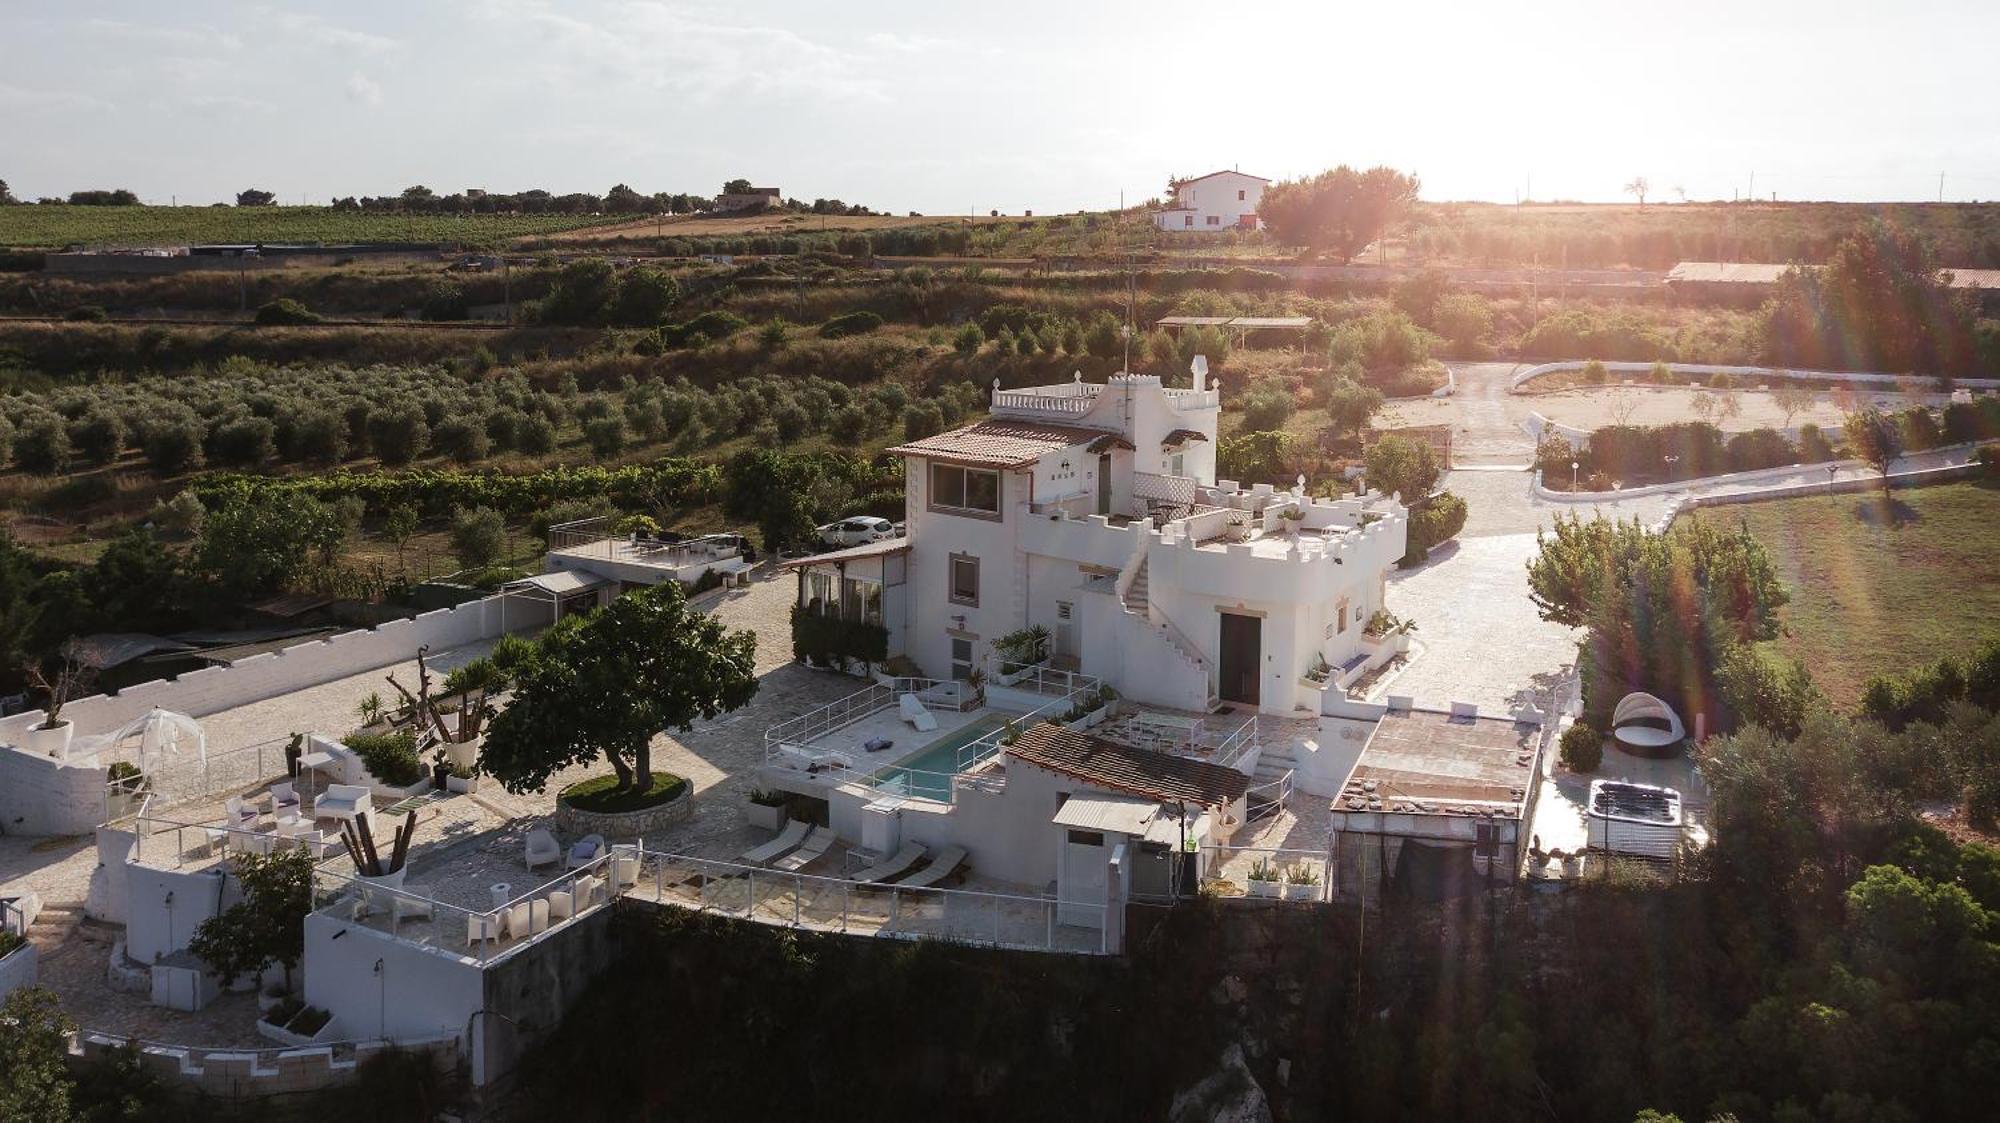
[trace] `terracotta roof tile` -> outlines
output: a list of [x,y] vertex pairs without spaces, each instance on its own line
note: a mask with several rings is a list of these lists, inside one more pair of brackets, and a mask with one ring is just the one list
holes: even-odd
[[1003,419],[990,419],[972,425],[905,444],[888,450],[893,454],[931,458],[986,467],[1011,468],[1033,463],[1046,453],[1089,443],[1106,435],[1106,430]]
[[1079,733],[1052,721],[1025,730],[1007,750],[1010,757],[1102,787],[1163,802],[1185,801],[1204,806],[1221,806],[1245,795],[1249,778],[1237,770],[1164,753],[1132,747]]

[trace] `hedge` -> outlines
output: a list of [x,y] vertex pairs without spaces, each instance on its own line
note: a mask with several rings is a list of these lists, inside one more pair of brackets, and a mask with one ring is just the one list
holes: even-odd
[[804,606],[794,605],[791,618],[794,657],[822,667],[835,666],[843,659],[859,660],[871,666],[887,660],[887,629],[880,625],[831,617],[807,610]]
[[457,509],[487,506],[518,517],[566,500],[606,498],[624,507],[695,505],[712,501],[722,492],[723,469],[718,465],[667,457],[653,464],[616,467],[586,466],[560,467],[524,474],[448,469],[348,472],[276,478],[230,474],[207,477],[193,485],[205,505],[213,508],[238,495],[279,493],[308,496],[326,501],[358,495],[375,511],[408,505],[432,516],[444,516]]
[[1406,552],[1399,564],[1407,567],[1422,564],[1432,548],[1454,537],[1463,529],[1468,517],[1468,507],[1464,500],[1449,491],[1437,493],[1420,507],[1412,510],[1409,515]]

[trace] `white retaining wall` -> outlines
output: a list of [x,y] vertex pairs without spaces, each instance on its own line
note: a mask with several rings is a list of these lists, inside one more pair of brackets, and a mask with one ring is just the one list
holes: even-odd
[[[62,715],[76,724],[73,739],[112,732],[155,706],[199,717],[410,660],[423,645],[440,651],[499,636],[502,629],[502,598],[496,595],[410,618],[312,640],[223,667],[212,667],[69,702]],[[33,756],[17,748],[27,730],[43,719],[39,710],[0,719],[0,768],[0,832],[19,835],[59,835],[86,833],[103,820],[104,764],[67,764]],[[508,632],[539,628],[552,622],[551,605],[515,596],[505,605],[504,620]]]
[[38,951],[32,943],[24,943],[14,951],[0,958],[0,1001],[17,989],[35,985],[38,980]]

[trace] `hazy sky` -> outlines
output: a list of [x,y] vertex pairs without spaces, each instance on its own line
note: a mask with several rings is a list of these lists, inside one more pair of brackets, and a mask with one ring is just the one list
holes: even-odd
[[2000,0],[1692,0],[1652,6],[1603,2],[1258,3],[738,0],[729,4],[588,0],[358,0],[337,4],[0,0],[0,176],[25,197],[92,187],[130,187],[149,201],[214,202],[250,185],[323,203],[332,195],[394,193],[405,187],[605,191],[611,184],[709,194],[738,174],[806,199],[824,195],[895,211],[1092,210],[1157,194],[1167,176],[1231,166],[1276,179],[1346,163],[1386,163],[1421,175],[1424,198],[1511,201],[1532,182],[1532,197],[1613,201],[1634,175],[1649,177],[1656,198],[1725,198],[1749,188],[1791,199],[1932,199],[1981,199],[2000,197]]

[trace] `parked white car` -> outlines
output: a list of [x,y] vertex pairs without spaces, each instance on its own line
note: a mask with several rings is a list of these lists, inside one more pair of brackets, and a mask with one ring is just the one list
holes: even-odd
[[841,548],[855,546],[896,537],[900,531],[888,520],[870,516],[857,516],[821,526],[816,529],[822,543],[830,547]]

